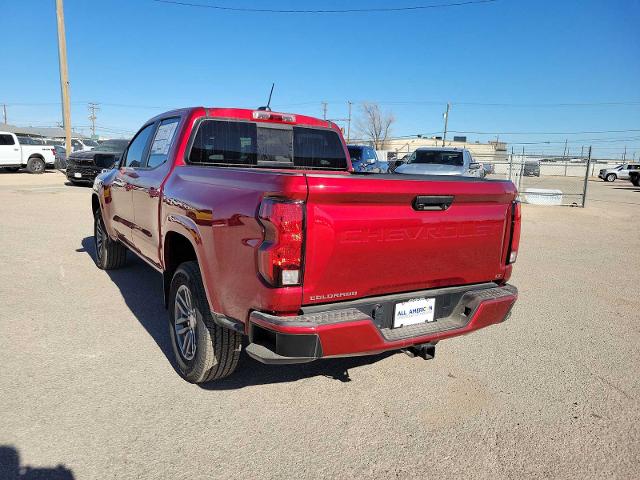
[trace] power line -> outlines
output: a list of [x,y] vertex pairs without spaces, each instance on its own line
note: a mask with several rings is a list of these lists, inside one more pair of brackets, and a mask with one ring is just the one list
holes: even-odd
[[[498,107],[535,108],[576,107],[609,106],[640,106],[640,100],[634,100],[611,101],[599,102],[578,102],[548,103],[511,103],[489,102],[476,102],[458,101],[436,100],[381,101],[367,100],[354,100],[354,103],[376,103],[380,105],[394,106],[413,105],[434,105],[439,106],[443,104],[450,103],[455,106],[475,106]],[[301,106],[317,104],[317,101],[304,102],[278,105],[282,107]],[[326,102],[329,104],[344,104],[343,100],[335,100]]]
[[467,1],[414,6],[396,7],[353,8],[349,9],[284,9],[262,8],[234,7],[230,7],[210,4],[196,3],[172,0],[151,0],[157,3],[161,3],[188,7],[205,8],[226,11],[252,13],[274,13],[297,14],[330,14],[353,13],[365,13],[388,12],[412,11],[451,7],[493,3],[498,0],[471,0]]
[[524,131],[508,132],[491,132],[469,131],[461,131],[451,130],[452,133],[460,133],[482,135],[567,135],[590,134],[620,133],[635,132],[640,132],[640,129],[627,129],[623,130],[612,130],[590,131],[564,132],[528,132]]

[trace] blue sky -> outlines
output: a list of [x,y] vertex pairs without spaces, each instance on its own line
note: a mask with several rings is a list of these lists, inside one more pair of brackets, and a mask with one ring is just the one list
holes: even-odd
[[[560,142],[526,147],[537,150],[562,149],[565,137],[573,150],[592,143],[600,155],[619,155],[625,146],[640,157],[640,1],[636,0],[501,0],[491,3],[404,12],[328,14],[241,13],[164,4],[148,0],[95,2],[80,0],[65,0],[65,8],[73,123],[88,133],[87,101],[102,103],[97,122],[102,133],[132,133],[149,117],[170,108],[192,105],[254,107],[264,104],[272,81],[277,82],[272,106],[281,110],[322,116],[321,101],[328,101],[329,118],[345,118],[347,99],[356,103],[373,100],[395,115],[394,136],[439,132],[442,128],[442,113],[448,100],[453,102],[449,130],[470,132],[469,139],[499,138],[513,142]],[[4,1],[0,18],[0,35],[5,71],[0,77],[0,103],[7,103],[9,122],[20,125],[53,125],[61,120],[54,0]],[[329,9],[427,5],[448,0],[327,0],[319,1],[192,0],[222,6]],[[621,105],[553,105],[609,102],[625,102]],[[589,133],[613,130],[638,130],[634,132]],[[508,132],[545,132],[521,134]]]

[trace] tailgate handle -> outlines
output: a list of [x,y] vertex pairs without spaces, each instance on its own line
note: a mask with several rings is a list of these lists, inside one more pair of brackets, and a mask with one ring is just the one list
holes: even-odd
[[443,211],[448,209],[454,200],[454,196],[417,196],[413,201],[412,205],[414,210],[421,211]]

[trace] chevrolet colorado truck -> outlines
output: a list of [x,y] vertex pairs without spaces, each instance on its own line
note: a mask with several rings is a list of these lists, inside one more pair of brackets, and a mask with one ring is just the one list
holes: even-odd
[[244,336],[248,337],[245,353],[262,362],[279,364],[307,362],[322,358],[372,354],[400,349],[412,356],[432,358],[436,342],[505,321],[517,297],[517,289],[507,283],[517,256],[520,232],[520,208],[512,182],[468,177],[388,174],[371,175],[354,172],[342,134],[334,123],[306,116],[262,110],[195,107],[167,112],[148,121],[132,139],[115,169],[97,175],[91,195],[97,267],[110,270],[124,265],[128,249],[162,274],[171,342],[178,370],[187,381],[201,383],[224,377],[235,371]]

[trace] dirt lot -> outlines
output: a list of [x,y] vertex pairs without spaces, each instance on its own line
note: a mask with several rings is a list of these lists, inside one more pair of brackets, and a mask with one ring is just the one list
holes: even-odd
[[0,174],[0,262],[3,280],[0,286],[0,459],[0,478],[12,478],[18,465],[35,467],[55,478],[97,479],[268,478],[637,478],[640,470],[640,236],[638,229],[640,190],[625,182],[590,182],[588,208],[525,206],[521,251],[512,280],[522,296],[509,322],[439,344],[435,361],[423,362],[400,354],[319,362],[303,366],[265,366],[244,357],[234,377],[202,388],[183,381],[172,368],[160,276],[132,255],[127,268],[108,274],[94,267],[89,188],[65,186],[62,174],[51,172],[42,175]]

